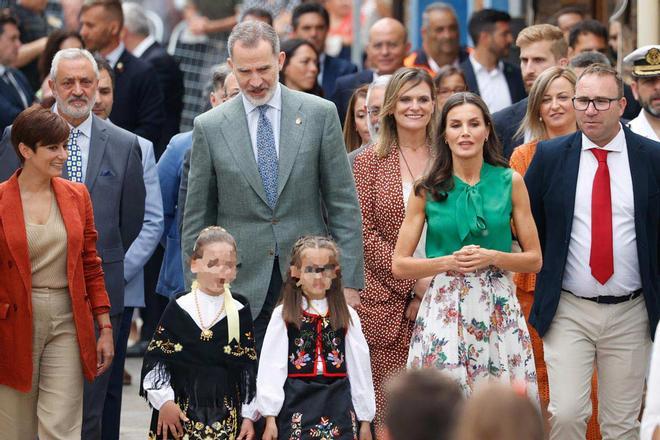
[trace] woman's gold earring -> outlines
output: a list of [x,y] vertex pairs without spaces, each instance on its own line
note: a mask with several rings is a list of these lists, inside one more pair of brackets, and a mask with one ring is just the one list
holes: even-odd
[[539,122],[541,122],[542,124],[543,120],[542,117],[539,117]]

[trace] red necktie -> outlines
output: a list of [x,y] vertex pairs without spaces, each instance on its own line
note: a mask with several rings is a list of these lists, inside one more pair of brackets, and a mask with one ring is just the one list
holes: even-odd
[[607,151],[592,147],[591,151],[599,162],[594,178],[592,192],[591,244],[590,265],[592,274],[603,286],[613,274],[613,247],[612,214],[610,180],[609,169],[607,163]]

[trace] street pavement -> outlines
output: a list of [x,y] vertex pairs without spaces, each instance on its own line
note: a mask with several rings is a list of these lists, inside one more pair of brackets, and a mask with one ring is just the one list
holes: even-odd
[[146,401],[138,395],[140,372],[142,364],[142,358],[127,358],[126,363],[126,368],[132,377],[132,384],[123,388],[122,410],[120,432],[120,440],[146,440],[149,425],[151,418],[151,410]]

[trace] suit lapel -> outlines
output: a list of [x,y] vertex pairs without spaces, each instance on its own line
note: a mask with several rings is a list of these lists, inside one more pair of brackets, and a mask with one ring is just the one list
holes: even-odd
[[67,233],[67,275],[69,280],[73,279],[78,259],[71,257],[81,253],[83,244],[82,239],[84,232],[83,219],[80,218],[80,214],[77,208],[76,200],[70,190],[58,179],[52,179],[52,185],[57,202]]
[[108,136],[106,132],[106,128],[95,115],[93,117],[90,143],[89,148],[88,160],[85,177],[85,184],[91,194],[95,183],[98,176],[108,140]]
[[635,220],[638,243],[646,238],[642,222],[646,218],[648,206],[648,177],[647,156],[643,147],[639,140],[635,138],[630,130],[624,127],[623,129],[625,134],[628,157],[632,180],[634,203]]
[[469,58],[462,64],[466,82],[469,90],[479,95],[480,93],[475,73],[473,69],[472,65]]
[[564,195],[564,203],[565,229],[569,238],[572,227],[572,223],[574,214],[577,180],[579,168],[580,158],[582,147],[582,140],[581,133],[579,130],[574,136],[573,140],[570,145],[565,148],[564,152],[562,170],[561,183]]
[[302,136],[307,122],[301,110],[302,102],[293,94],[286,87],[282,86],[282,108],[280,126],[279,159],[278,176],[278,197],[282,192],[290,174],[297,155],[301,145]]
[[[4,79],[0,79],[0,95],[10,99],[14,103],[22,108],[24,107],[23,103],[20,97],[19,92],[13,85],[7,83]],[[20,81],[16,78],[16,74],[14,76],[20,88],[21,86]]]
[[246,116],[242,98],[238,97],[222,105],[227,106],[226,110],[223,114],[220,133],[210,133],[211,137],[218,136],[224,136],[227,142],[227,146],[229,150],[234,157],[236,163],[243,173],[247,181],[261,199],[268,204],[262,180],[260,176],[255,158]]
[[4,232],[7,245],[12,256],[20,273],[26,292],[31,292],[31,270],[29,254],[27,243],[26,226],[24,220],[24,215],[17,178],[20,173],[11,177],[7,184],[5,191],[0,202],[0,220]]

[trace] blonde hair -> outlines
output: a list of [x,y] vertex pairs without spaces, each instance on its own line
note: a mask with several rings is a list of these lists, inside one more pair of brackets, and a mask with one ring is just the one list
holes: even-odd
[[576,80],[575,74],[571,69],[560,67],[551,67],[540,74],[534,82],[529,94],[526,113],[518,129],[514,135],[514,138],[520,137],[524,137],[525,132],[529,131],[531,140],[544,140],[549,139],[545,125],[540,119],[540,111],[544,95],[552,82],[559,78],[564,78],[571,83],[575,90]]
[[537,25],[529,26],[520,31],[516,40],[516,46],[521,47],[521,48],[533,43],[541,41],[547,41],[551,42],[551,51],[557,61],[562,58],[566,58],[568,53],[568,44],[566,41],[560,28],[556,26],[548,24],[539,24]]
[[[383,106],[379,115],[380,123],[377,140],[375,144],[374,151],[378,157],[385,158],[391,151],[393,145],[398,145],[398,137],[396,123],[394,116],[394,111],[399,98],[404,91],[416,86],[421,83],[426,83],[429,87],[432,101],[436,99],[435,87],[429,73],[424,70],[417,68],[399,68],[392,76],[386,87]],[[427,142],[431,143],[433,139],[435,131],[436,112],[435,105],[433,105],[432,115],[426,129],[426,134]]]

